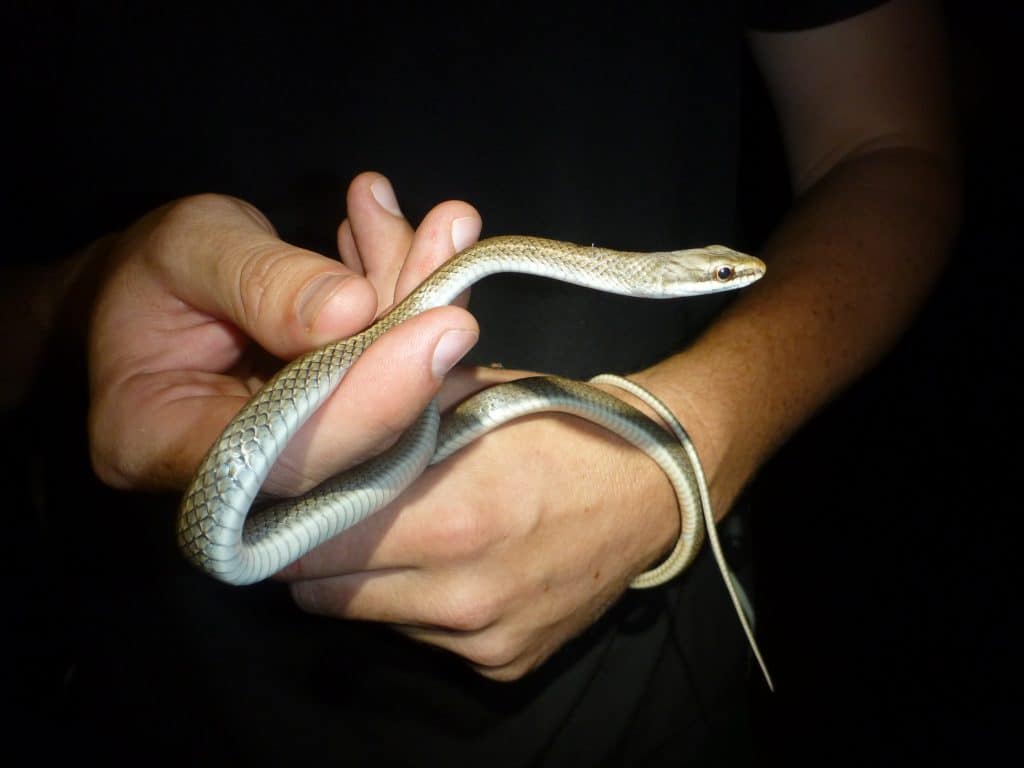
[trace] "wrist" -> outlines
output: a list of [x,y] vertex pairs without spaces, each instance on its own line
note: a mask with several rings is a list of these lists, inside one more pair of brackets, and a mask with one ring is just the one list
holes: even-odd
[[593,511],[600,505],[612,510],[615,527],[609,530],[608,540],[612,545],[606,554],[622,564],[622,577],[627,584],[637,575],[662,561],[675,545],[680,533],[680,515],[674,489],[663,471],[651,457],[613,433],[599,426],[572,416],[560,414],[546,414],[536,422],[540,430],[529,440],[536,446],[543,445],[542,454],[547,457],[542,466],[551,467],[550,460],[562,455],[564,464],[556,470],[560,483],[571,477],[575,490],[567,488],[577,508]]
[[729,393],[733,384],[741,382],[742,368],[727,368],[718,361],[713,365],[696,354],[684,353],[628,377],[659,398],[673,413],[686,431],[696,450],[707,479],[715,519],[722,520],[755,472],[758,464],[751,437],[756,426],[741,418],[743,411]]

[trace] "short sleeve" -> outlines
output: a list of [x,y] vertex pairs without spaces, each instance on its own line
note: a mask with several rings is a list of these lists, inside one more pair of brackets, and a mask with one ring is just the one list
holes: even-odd
[[748,28],[769,32],[794,31],[822,26],[849,18],[882,5],[890,0],[742,0],[743,21]]

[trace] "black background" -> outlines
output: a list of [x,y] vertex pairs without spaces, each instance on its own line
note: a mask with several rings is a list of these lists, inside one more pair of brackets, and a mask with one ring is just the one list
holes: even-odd
[[[1019,38],[1023,14],[999,3],[946,2],[954,56],[956,89],[966,156],[966,219],[953,261],[914,327],[878,368],[825,409],[766,466],[752,491],[757,507],[774,513],[756,516],[757,590],[761,638],[779,690],[770,696],[754,681],[758,746],[765,763],[774,758],[829,764],[917,764],[935,756],[966,764],[985,764],[1016,743],[1019,632],[1015,620],[1019,533],[1020,408],[1010,362],[1019,356],[1021,263],[1021,120],[1011,113],[1020,94]],[[74,201],[61,200],[61,190],[33,185],[32,164],[59,141],[63,127],[21,117],[46,107],[35,101],[63,62],[24,78],[16,65],[42,17],[26,13],[9,27],[6,162],[16,183],[4,184],[4,210],[18,214],[5,225],[5,263],[55,258],[77,247],[73,227],[51,223]],[[45,592],[45,554],[18,551],[10,580],[15,626],[26,653],[16,661],[21,708],[35,726],[52,721],[59,706],[64,648]],[[744,137],[744,206],[753,241],[771,225],[773,211],[763,201],[785,199],[777,146],[761,131]],[[766,108],[752,75],[750,107],[759,124]],[[16,474],[8,479],[15,516],[25,479]],[[8,466],[18,467],[11,434],[7,437]],[[37,535],[36,523],[20,520],[15,530]],[[96,179],[97,194],[122,180]],[[124,225],[116,213],[96,231]],[[314,188],[288,192],[323,199]]]

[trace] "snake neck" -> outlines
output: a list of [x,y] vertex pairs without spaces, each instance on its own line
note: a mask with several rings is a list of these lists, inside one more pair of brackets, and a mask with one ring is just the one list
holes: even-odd
[[404,320],[429,309],[449,304],[473,284],[490,275],[503,272],[525,274],[553,279],[607,292],[629,295],[644,295],[636,289],[638,285],[649,285],[652,260],[660,254],[624,252],[532,237],[503,236],[484,240],[455,256],[436,270],[412,293],[366,331],[368,343]]
[[[350,363],[380,336],[404,321],[427,310],[449,304],[472,285],[487,276],[503,272],[524,274],[547,278],[605,292],[628,296],[658,299],[675,298],[734,289],[757,279],[763,271],[763,264],[757,259],[719,246],[667,252],[628,252],[525,236],[501,236],[484,240],[459,253],[428,276],[421,285],[374,324],[360,333],[324,348],[322,352],[335,356],[338,351],[344,352],[338,359]],[[731,259],[735,279],[726,282],[710,280],[709,262],[729,264]]]

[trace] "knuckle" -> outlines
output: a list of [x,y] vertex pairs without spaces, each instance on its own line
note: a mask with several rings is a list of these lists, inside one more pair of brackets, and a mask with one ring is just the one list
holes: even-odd
[[351,619],[360,617],[360,608],[353,603],[354,591],[336,579],[326,578],[295,580],[288,585],[293,602],[305,613],[336,619]]
[[111,424],[108,415],[109,410],[100,402],[92,405],[89,410],[87,422],[89,457],[94,474],[105,485],[120,490],[132,489],[137,474],[133,463],[129,459],[130,453],[124,450],[124,442],[117,438],[119,432],[115,424]]
[[247,327],[257,327],[264,318],[272,303],[272,298],[283,285],[287,285],[288,263],[287,250],[274,240],[265,244],[253,246],[245,256],[237,273],[235,284],[234,299],[238,316]]
[[133,473],[130,466],[121,461],[119,456],[109,450],[109,445],[99,445],[90,440],[90,459],[93,471],[97,478],[106,486],[119,490],[127,490],[131,488]]
[[490,548],[495,538],[494,526],[488,516],[482,513],[477,505],[456,505],[447,506],[436,518],[433,526],[427,535],[430,539],[428,545],[435,551],[444,553],[449,559],[462,560],[475,559]]
[[[271,234],[275,233],[273,227],[258,209],[243,200],[218,193],[200,193],[177,199],[153,211],[144,218],[147,223],[148,236],[155,245],[150,250],[158,258],[173,252],[172,248],[165,247],[177,245],[183,237],[194,235],[197,229],[220,230],[224,224],[239,224],[242,215]],[[219,223],[220,227],[209,227],[210,222]]]
[[197,226],[219,213],[227,210],[227,204],[223,196],[207,193],[181,198],[158,208],[141,219],[133,234],[143,246],[143,252],[150,263],[161,269],[166,269],[170,266],[167,260],[175,258],[184,239],[197,230]]
[[298,581],[290,584],[289,589],[293,602],[304,612],[315,615],[327,615],[327,601],[323,585],[316,581]]
[[225,195],[214,193],[200,193],[181,198],[171,203],[163,220],[173,224],[184,224],[191,227],[196,218],[203,218],[237,212],[239,208],[239,200]]
[[239,198],[219,196],[223,200],[230,202],[237,209],[259,227],[265,230],[267,234],[277,237],[278,234],[276,229],[272,223],[262,211],[254,205],[245,200]]
[[492,679],[512,679],[519,665],[517,663],[522,649],[508,631],[493,631],[482,634],[466,647],[463,655],[480,673]]
[[506,666],[496,667],[487,667],[476,665],[473,667],[477,673],[483,677],[495,682],[504,683],[512,683],[521,679],[531,670],[531,666],[513,663]]
[[212,193],[202,193],[181,198],[166,205],[154,212],[153,235],[171,237],[178,237],[181,232],[194,229],[198,221],[203,221],[229,210],[228,198]]
[[476,583],[466,586],[449,590],[446,602],[440,609],[440,624],[456,632],[480,632],[495,624],[501,613],[501,603]]

